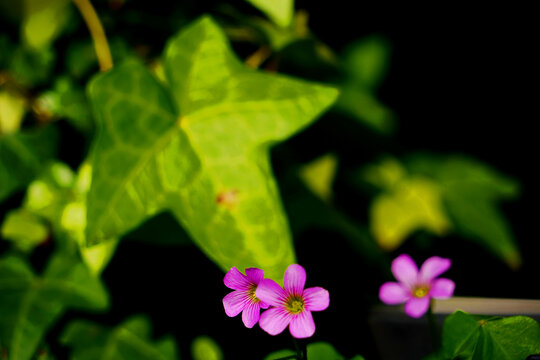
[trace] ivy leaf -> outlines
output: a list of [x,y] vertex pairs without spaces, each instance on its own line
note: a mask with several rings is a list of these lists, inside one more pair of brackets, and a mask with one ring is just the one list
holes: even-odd
[[290,235],[269,162],[269,148],[273,143],[286,139],[310,123],[336,99],[337,90],[285,77],[258,72],[245,67],[233,54],[221,29],[209,18],[204,17],[170,40],[163,58],[169,89],[164,88],[140,63],[128,62],[96,78],[88,87],[91,101],[101,127],[95,145],[92,159],[93,181],[88,197],[88,215],[87,240],[92,244],[126,233],[160,211],[170,210],[202,250],[225,271],[234,265],[241,268],[255,266],[265,269],[269,277],[282,278],[285,269],[294,259]]
[[33,178],[39,174],[47,160],[52,159],[56,153],[58,134],[55,128],[48,126],[43,128],[29,131],[0,135],[0,202],[13,192],[27,185]]
[[66,308],[74,308],[92,310],[102,310],[108,306],[108,297],[105,289],[98,279],[91,275],[85,265],[76,258],[57,255],[51,259],[43,275],[39,277],[35,276],[27,264],[18,258],[11,256],[0,259],[0,343],[6,346],[9,359],[16,360],[30,359],[47,329],[57,320]]
[[517,197],[519,190],[519,185],[516,181],[501,174],[481,162],[468,158],[455,156],[444,158],[422,155],[418,155],[410,159],[409,166],[412,171],[430,176],[440,184],[445,206],[458,232],[485,247],[513,268],[519,267],[521,263],[521,257],[509,224],[497,207],[497,203],[503,199],[511,199]]
[[288,27],[291,23],[293,18],[294,8],[294,0],[246,0],[249,2],[260,10],[268,16],[273,22],[281,27]]
[[170,360],[178,358],[176,344],[171,338],[166,338],[154,343],[150,340],[151,328],[148,319],[142,316],[136,316],[127,320],[122,324],[113,329],[108,329],[87,321],[80,320],[70,323],[61,336],[60,342],[72,349],[72,353],[71,358],[83,360],[98,359],[110,360],[121,359],[135,359]]
[[420,229],[427,230],[438,235],[443,235],[451,228],[451,222],[446,213],[440,188],[437,183],[425,176],[411,175],[398,161],[391,159],[386,159],[378,165],[367,167],[363,174],[364,180],[386,190],[374,198],[370,208],[370,216],[371,230],[375,238],[381,247],[388,250],[393,250],[400,246],[411,234]]
[[504,318],[496,317],[483,317],[473,316],[461,311],[457,311],[445,319],[442,336],[443,350],[440,358],[451,359],[455,358],[476,360],[483,359],[501,360],[524,359],[531,355],[540,353],[540,325],[534,319],[524,316],[516,316]]

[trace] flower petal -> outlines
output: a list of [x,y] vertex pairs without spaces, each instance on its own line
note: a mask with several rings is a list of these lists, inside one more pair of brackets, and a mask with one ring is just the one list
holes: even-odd
[[246,268],[245,271],[247,278],[251,283],[255,284],[259,284],[259,282],[263,280],[264,276],[264,271],[260,269],[256,268]]
[[406,314],[414,318],[418,318],[426,313],[429,307],[430,303],[430,299],[429,295],[424,297],[420,298],[413,297],[409,299],[405,305],[404,309]]
[[454,281],[446,278],[441,278],[433,281],[431,286],[429,295],[436,299],[447,299],[451,297],[454,293],[455,285]]
[[406,285],[410,288],[414,287],[418,279],[418,269],[416,264],[410,256],[406,254],[402,254],[393,260],[391,268],[394,275],[397,280],[402,283]]
[[315,330],[315,324],[312,315],[310,311],[304,311],[292,317],[289,328],[291,335],[296,338],[305,338],[310,337],[314,334]]
[[284,277],[284,281],[285,289],[288,294],[301,295],[304,289],[305,284],[306,280],[306,274],[305,269],[301,266],[297,264],[292,264],[286,269]]
[[232,267],[226,274],[224,278],[224,284],[229,288],[236,290],[248,290],[251,284],[246,276],[241,273],[236,267]]
[[251,328],[259,321],[260,313],[260,304],[258,303],[249,303],[244,309],[242,313],[242,320],[244,324],[247,328]]
[[396,282],[386,282],[380,287],[379,292],[379,297],[382,302],[388,305],[394,305],[403,303],[407,301],[410,297],[410,293],[408,289],[401,284]]
[[268,310],[262,313],[260,317],[259,324],[262,329],[271,335],[276,335],[282,332],[287,326],[291,320],[291,316],[286,310],[281,307],[276,307]]
[[234,317],[244,310],[244,309],[250,302],[249,298],[246,292],[240,290],[236,290],[226,295],[223,299],[223,303],[226,314],[230,317]]
[[287,296],[283,288],[273,280],[269,279],[264,279],[258,285],[255,293],[256,297],[265,303],[271,306],[278,306],[284,303]]
[[420,272],[420,277],[421,281],[425,282],[429,282],[435,278],[449,269],[451,265],[451,260],[446,258],[442,258],[437,256],[434,256],[429,258],[425,261],[421,267]]
[[313,287],[304,290],[303,294],[305,305],[306,310],[311,311],[321,311],[326,309],[329,305],[329,292],[321,287]]

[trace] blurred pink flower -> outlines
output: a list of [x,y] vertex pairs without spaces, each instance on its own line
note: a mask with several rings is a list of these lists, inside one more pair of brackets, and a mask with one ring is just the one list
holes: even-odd
[[271,279],[265,279],[260,282],[256,292],[256,296],[263,301],[274,307],[264,312],[261,316],[259,324],[262,329],[271,335],[276,335],[280,333],[288,326],[292,336],[296,338],[306,338],[312,336],[315,331],[315,324],[311,312],[325,310],[329,305],[329,295],[328,291],[320,287],[315,287],[304,289],[306,278],[306,274],[305,270],[301,265],[293,264],[287,268],[284,278],[284,289]]
[[455,284],[452,280],[445,278],[436,278],[441,274],[448,270],[451,265],[451,260],[435,256],[428,259],[424,262],[419,272],[416,264],[409,255],[403,254],[395,259],[392,263],[392,273],[399,282],[386,282],[380,287],[379,296],[382,302],[389,305],[393,305],[405,303],[405,313],[414,318],[418,318],[426,313],[430,305],[431,298],[438,299],[447,299],[452,296],[455,288]]
[[264,271],[256,268],[246,268],[244,276],[236,267],[232,267],[227,273],[224,278],[224,283],[228,288],[236,290],[226,295],[223,299],[223,303],[226,314],[231,318],[242,312],[242,321],[246,327],[251,328],[259,321],[260,313],[260,309],[267,309],[269,305],[259,300],[255,294],[256,289],[264,277]]

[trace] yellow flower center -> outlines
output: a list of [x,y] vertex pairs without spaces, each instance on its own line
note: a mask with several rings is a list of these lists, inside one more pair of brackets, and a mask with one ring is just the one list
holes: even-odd
[[420,287],[416,287],[413,292],[413,295],[418,298],[422,298],[428,295],[429,291],[430,290],[428,286],[418,286]]
[[255,293],[257,288],[257,287],[254,283],[253,286],[252,284],[248,290],[248,294],[249,298],[250,299],[252,303],[257,303],[261,301],[256,297]]
[[305,307],[305,305],[304,300],[300,297],[295,296],[291,296],[286,302],[285,306],[289,313],[294,314],[298,314],[304,311]]

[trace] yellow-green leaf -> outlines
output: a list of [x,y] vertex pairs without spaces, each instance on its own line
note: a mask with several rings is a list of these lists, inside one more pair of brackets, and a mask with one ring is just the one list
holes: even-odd
[[14,133],[18,131],[22,122],[25,112],[26,103],[25,99],[7,91],[0,91],[0,135],[3,134]]
[[246,67],[235,57],[221,29],[209,18],[202,18],[171,39],[164,54],[164,66],[168,84],[167,89],[138,62],[127,62],[93,80],[89,88],[90,97],[101,128],[95,144],[92,158],[93,174],[92,186],[88,195],[88,242],[95,243],[120,236],[159,212],[170,210],[202,250],[224,270],[234,266],[241,268],[255,266],[265,269],[269,277],[281,278],[286,268],[294,259],[291,237],[269,161],[269,147],[274,143],[284,140],[308,125],[336,99],[337,90],[286,77],[255,71]]
[[393,250],[399,246],[414,232],[421,229],[428,230],[441,236],[450,229],[451,223],[446,214],[443,204],[441,192],[436,183],[422,177],[411,177],[396,184],[392,191],[379,195],[374,201],[370,209],[371,227],[373,233],[380,246],[388,250]]
[[276,24],[282,27],[286,27],[290,25],[293,18],[294,10],[294,0],[246,0],[249,2],[260,10],[264,13]]
[[332,184],[336,173],[338,162],[336,156],[332,154],[327,154],[300,168],[299,174],[301,178],[312,192],[322,199],[327,202],[331,200],[332,196]]

